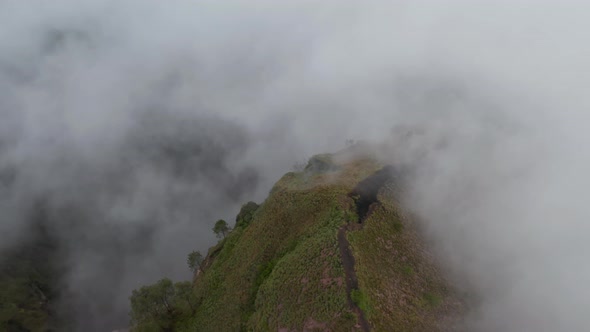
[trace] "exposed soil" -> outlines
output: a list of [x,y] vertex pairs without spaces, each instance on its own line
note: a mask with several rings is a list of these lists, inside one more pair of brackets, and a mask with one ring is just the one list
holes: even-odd
[[347,301],[350,307],[356,314],[358,318],[358,323],[362,331],[366,332],[370,331],[370,326],[362,311],[352,299],[350,291],[358,289],[358,282],[354,268],[355,261],[349,246],[349,243],[346,236],[347,227],[343,226],[338,230],[338,240],[342,262],[344,268],[346,279]]

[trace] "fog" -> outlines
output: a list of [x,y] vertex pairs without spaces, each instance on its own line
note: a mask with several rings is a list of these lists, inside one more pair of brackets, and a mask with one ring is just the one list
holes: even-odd
[[[587,132],[590,77],[589,6],[573,1],[326,1],[319,3],[304,1],[30,1],[2,0],[0,8],[0,253],[27,240],[33,227],[42,221],[58,243],[64,271],[58,309],[81,331],[106,331],[127,325],[128,296],[135,287],[168,276],[178,280],[191,278],[184,258],[193,249],[204,251],[215,241],[211,228],[219,217],[232,221],[242,202],[263,200],[275,180],[312,154],[340,149],[348,139],[388,142],[382,158],[409,166],[413,171],[406,203],[418,214],[435,249],[460,284],[477,291],[479,300],[465,322],[472,331],[583,331],[589,324],[584,311],[590,304],[585,284],[590,278],[586,255],[590,250],[585,193],[590,184],[590,136]],[[407,141],[392,139],[392,128],[412,128],[417,134]],[[44,218],[31,217],[41,208]]]

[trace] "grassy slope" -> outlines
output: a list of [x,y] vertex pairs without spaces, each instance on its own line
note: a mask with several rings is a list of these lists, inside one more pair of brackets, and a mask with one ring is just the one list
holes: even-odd
[[[247,227],[238,227],[216,246],[211,249],[205,263],[205,271],[196,278],[194,288],[200,303],[197,313],[193,318],[180,323],[180,330],[195,331],[294,331],[308,330],[355,331],[357,318],[347,303],[345,277],[337,240],[337,232],[340,227],[358,220],[353,199],[348,195],[358,182],[381,168],[374,160],[364,159],[339,164],[338,172],[326,166],[331,157],[323,155],[310,164],[306,172],[288,173],[276,184],[268,198],[255,212],[252,222]],[[447,329],[449,319],[460,310],[460,302],[456,300],[420,244],[421,242],[408,221],[404,219],[390,192],[384,190],[380,197],[383,202],[370,214],[363,229],[347,233],[353,253],[357,261],[356,268],[360,289],[351,295],[362,309],[375,331],[433,331]]]
[[379,331],[456,331],[460,313],[464,310],[462,301],[455,294],[450,285],[446,282],[420,237],[412,220],[406,216],[395,198],[395,191],[390,188],[382,188],[378,196],[379,202],[373,206],[372,211],[365,221],[362,229],[348,233],[348,238],[353,250],[356,262],[355,267],[359,281],[359,303],[374,330]]

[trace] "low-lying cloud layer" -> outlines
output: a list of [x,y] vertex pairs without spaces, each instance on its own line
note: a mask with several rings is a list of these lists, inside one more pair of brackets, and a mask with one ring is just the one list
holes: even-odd
[[386,140],[394,126],[409,126],[421,132],[410,141],[393,146],[388,157],[411,165],[415,172],[408,204],[425,220],[427,232],[459,279],[480,292],[480,304],[467,321],[473,331],[582,331],[589,325],[584,311],[590,304],[584,282],[590,279],[586,256],[589,230],[585,194],[590,184],[587,121],[590,46],[585,42],[589,25],[588,6],[573,2],[518,1],[486,3],[459,1],[327,1],[320,4],[307,1],[108,1],[10,1],[0,1],[0,252],[25,240],[36,221],[31,210],[42,208],[51,233],[59,242],[66,266],[61,307],[82,331],[102,331],[125,325],[129,290],[162,277],[188,278],[184,257],[189,250],[207,248],[213,241],[211,226],[217,218],[231,219],[243,201],[264,198],[272,183],[293,165],[313,153],[337,150],[348,139]]

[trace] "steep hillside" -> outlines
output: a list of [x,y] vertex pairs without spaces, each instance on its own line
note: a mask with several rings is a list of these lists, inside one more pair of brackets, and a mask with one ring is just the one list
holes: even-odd
[[[196,306],[193,314],[184,316],[168,326],[171,330],[206,331],[452,331],[463,310],[463,304],[442,276],[412,222],[396,199],[399,193],[394,167],[384,167],[370,157],[351,158],[345,154],[313,156],[304,171],[287,173],[275,185],[266,201],[259,206],[253,203],[246,204],[236,219],[236,227],[209,252],[195,278],[193,286]],[[157,330],[157,327],[139,324],[135,330]]]

